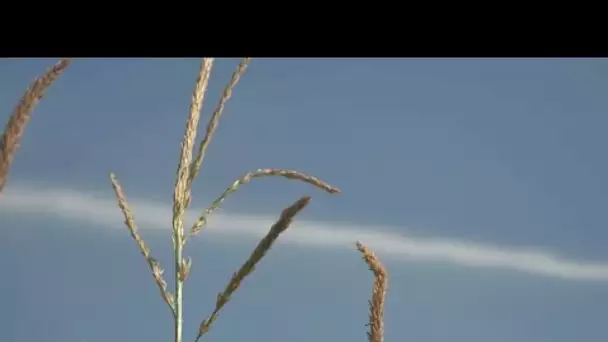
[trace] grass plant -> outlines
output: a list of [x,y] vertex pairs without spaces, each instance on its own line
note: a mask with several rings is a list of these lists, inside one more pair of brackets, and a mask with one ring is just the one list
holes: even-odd
[[[225,199],[245,184],[257,178],[275,176],[304,182],[331,194],[339,194],[340,190],[316,177],[294,170],[272,169],[259,169],[245,174],[236,180],[201,213],[189,229],[185,229],[185,214],[190,205],[192,196],[191,189],[202,168],[207,150],[218,125],[224,109],[239,81],[246,71],[252,59],[246,57],[240,62],[226,86],[206,127],[205,133],[194,154],[195,143],[200,119],[200,113],[203,107],[214,60],[213,58],[203,58],[197,75],[180,151],[173,194],[172,227],[173,264],[174,290],[169,290],[159,261],[154,258],[148,246],[140,234],[123,189],[114,173],[109,175],[119,208],[124,216],[125,224],[147,264],[163,301],[167,304],[174,322],[174,342],[183,342],[183,295],[184,287],[193,263],[192,259],[184,255],[184,247],[190,238],[201,232],[207,223],[209,216],[222,205]],[[71,64],[71,59],[62,59],[35,80],[22,97],[6,124],[0,145],[0,195],[6,183],[10,168],[20,141],[34,109],[46,90]],[[279,217],[239,269],[233,275],[223,290],[218,294],[214,309],[200,323],[196,337],[196,342],[207,334],[219,315],[246,277],[252,274],[256,266],[263,258],[282,233],[286,231],[298,213],[302,211],[311,201],[311,196],[302,196],[282,211]],[[385,268],[371,250],[358,241],[356,247],[373,273],[375,280],[369,307],[368,338],[369,342],[383,342],[383,319],[385,298],[387,289],[387,273]]]

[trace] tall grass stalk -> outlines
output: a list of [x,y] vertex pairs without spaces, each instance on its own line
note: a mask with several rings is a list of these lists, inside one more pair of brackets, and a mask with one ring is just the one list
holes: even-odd
[[[235,87],[248,67],[251,58],[244,58],[235,70],[230,81],[226,86],[207,126],[206,133],[198,147],[196,157],[192,160],[193,152],[200,116],[213,64],[213,58],[202,58],[193,93],[180,152],[173,195],[172,234],[174,265],[174,293],[168,290],[160,263],[153,257],[149,247],[139,233],[123,189],[114,173],[110,173],[110,179],[120,209],[123,214],[126,226],[147,264],[163,301],[167,304],[174,321],[174,342],[183,342],[183,287],[191,270],[192,260],[183,256],[183,250],[188,239],[201,232],[211,214],[218,209],[227,197],[238,190],[241,186],[257,178],[275,176],[306,182],[331,194],[338,194],[340,190],[316,177],[310,176],[295,170],[271,169],[260,169],[247,173],[235,181],[200,214],[186,234],[184,230],[184,215],[190,204],[192,184],[198,175],[204,160],[205,155],[226,105]],[[19,145],[20,140],[36,105],[43,96],[46,90],[65,70],[71,63],[71,59],[62,59],[30,85],[11,115],[0,140],[0,194],[4,188],[12,161]],[[311,197],[303,196],[291,205],[285,208],[277,220],[240,268],[235,272],[222,292],[218,293],[214,309],[200,324],[196,336],[196,342],[208,332],[220,313],[247,276],[251,274],[281,234],[288,229],[295,216],[309,204]],[[383,342],[384,328],[384,306],[387,289],[387,271],[374,253],[358,241],[357,248],[373,274],[375,279],[371,299],[369,303],[369,330],[367,334],[369,342]]]
[[[199,173],[208,147],[211,141],[225,107],[235,88],[248,66],[251,58],[244,58],[239,64],[225,88],[207,126],[205,134],[198,147],[196,158],[192,159],[200,116],[200,112],[203,107],[207,88],[213,64],[213,58],[202,58],[191,101],[189,114],[186,121],[177,170],[173,198],[172,233],[175,287],[173,293],[169,292],[166,282],[163,277],[163,271],[158,261],[153,258],[149,248],[138,232],[134,219],[123,191],[115,175],[111,172],[110,177],[119,206],[124,216],[126,225],[150,268],[154,281],[159,289],[162,298],[168,306],[174,318],[174,342],[183,341],[183,294],[184,284],[191,270],[192,260],[184,255],[184,246],[189,238],[199,233],[207,222],[208,218],[223,202],[231,194],[238,190],[240,186],[260,177],[277,176],[303,181],[332,194],[339,193],[340,190],[315,177],[293,170],[271,169],[260,169],[246,174],[232,184],[206,209],[202,213],[186,234],[184,228],[184,215],[191,202],[191,187]],[[242,266],[233,276],[225,288],[217,297],[215,308],[210,315],[201,322],[196,337],[197,341],[209,331],[221,311],[245,278],[252,273],[256,266],[266,254],[281,233],[287,229],[296,215],[308,205],[311,197],[305,196],[284,209],[279,218]]]

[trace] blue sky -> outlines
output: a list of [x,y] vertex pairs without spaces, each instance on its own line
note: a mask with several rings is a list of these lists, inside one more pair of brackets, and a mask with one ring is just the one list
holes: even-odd
[[[608,102],[608,64],[607,60],[345,59],[254,59],[229,103],[194,191],[192,208],[200,210],[242,173],[264,167],[297,169],[320,177],[344,190],[340,196],[330,196],[307,185],[278,178],[255,181],[229,199],[207,229],[186,247],[193,260],[193,273],[186,284],[185,341],[193,341],[199,321],[213,310],[214,299],[282,208],[306,193],[314,197],[310,205],[229,303],[206,339],[217,341],[263,339],[267,341],[365,341],[367,303],[373,279],[353,247],[358,238],[378,252],[391,273],[386,314],[386,341],[467,342],[533,341],[538,342],[604,341],[608,335],[604,318],[608,316],[608,219],[603,210],[608,200],[608,160],[605,155]],[[76,61],[52,87],[37,108],[23,140],[0,205],[0,255],[4,279],[1,283],[0,330],[7,341],[170,341],[172,322],[141,256],[123,224],[107,175],[115,171],[132,203],[135,217],[156,258],[171,273],[169,208],[180,141],[199,62],[195,60],[86,59]],[[0,60],[0,118],[4,123],[27,85],[55,60]],[[238,60],[216,60],[202,120],[205,124]]]

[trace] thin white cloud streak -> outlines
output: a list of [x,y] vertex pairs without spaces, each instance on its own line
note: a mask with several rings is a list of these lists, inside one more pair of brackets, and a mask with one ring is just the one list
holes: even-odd
[[[418,238],[392,233],[378,231],[379,227],[312,221],[296,221],[291,229],[282,236],[281,242],[321,248],[352,250],[354,241],[360,240],[371,247],[382,257],[400,261],[440,262],[469,267],[481,267],[493,269],[507,269],[526,272],[533,275],[555,277],[564,279],[586,281],[608,281],[608,263],[595,263],[570,260],[540,251],[511,249],[447,239],[427,238]],[[92,225],[118,229],[124,229],[122,216],[113,198],[96,196],[92,194],[62,189],[36,189],[20,186],[7,188],[0,198],[0,212],[21,215],[50,216]],[[232,238],[263,237],[275,218],[251,215],[226,215],[218,214],[213,217],[209,227],[210,236],[226,234]],[[138,226],[142,229],[168,230],[170,219],[170,205],[135,199],[130,200]],[[190,214],[190,223],[194,217]]]

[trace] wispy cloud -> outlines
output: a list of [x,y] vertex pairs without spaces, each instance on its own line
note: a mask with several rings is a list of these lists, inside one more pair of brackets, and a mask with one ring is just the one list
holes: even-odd
[[[608,281],[608,263],[595,263],[571,260],[544,252],[530,249],[524,250],[485,245],[469,242],[435,238],[419,238],[381,231],[382,227],[368,225],[364,226],[340,223],[296,220],[293,226],[282,238],[282,242],[304,245],[316,248],[352,249],[355,240],[361,240],[383,257],[396,260],[409,261],[443,262],[463,266],[513,270],[526,272],[530,274],[555,277],[564,279],[590,281]],[[64,189],[42,188],[37,189],[21,186],[13,186],[6,189],[0,201],[0,212],[12,214],[47,215],[108,228],[123,229],[122,218],[113,198]],[[209,229],[210,236],[228,233],[232,238],[257,237],[263,236],[276,217],[249,215],[227,215],[217,214],[212,219]],[[130,200],[137,222],[142,229],[169,229],[170,205],[131,198]],[[194,212],[189,214],[192,221]]]

